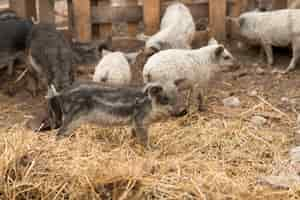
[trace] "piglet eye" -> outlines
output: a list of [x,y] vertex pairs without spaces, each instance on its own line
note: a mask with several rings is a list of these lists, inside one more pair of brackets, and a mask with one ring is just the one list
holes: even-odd
[[229,60],[230,58],[230,56],[226,56],[225,55],[224,60]]
[[160,104],[165,105],[167,105],[169,102],[169,98],[167,96],[163,96],[159,99],[160,103]]

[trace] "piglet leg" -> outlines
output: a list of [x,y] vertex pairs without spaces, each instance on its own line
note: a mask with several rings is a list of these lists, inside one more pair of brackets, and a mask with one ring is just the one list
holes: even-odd
[[198,97],[198,111],[201,112],[207,111],[207,108],[204,103],[204,97],[201,92],[199,93],[197,99]]
[[289,65],[286,69],[287,70],[285,70],[281,73],[285,73],[283,74],[287,73],[295,68],[298,58],[298,55],[297,57],[295,56],[294,55]]
[[[283,72],[286,73],[294,69],[296,66],[300,56],[300,45],[296,46],[297,45],[293,45],[293,57],[289,65],[285,71]],[[297,44],[297,42],[294,42],[294,44]]]
[[139,121],[137,121],[133,123],[132,135],[137,137],[139,143],[146,147],[149,147],[148,138],[148,126]]
[[75,114],[77,113],[71,112],[70,112],[64,117],[62,125],[59,129],[57,133],[58,138],[60,138],[64,136],[70,136],[74,129],[76,129],[80,124],[80,118],[75,118]]
[[300,56],[300,47],[294,46],[293,47],[293,56],[288,67],[284,70],[275,70],[272,72],[285,74],[293,70],[296,66]]
[[14,60],[10,60],[8,66],[7,74],[10,76],[12,76],[14,71]]
[[267,58],[268,65],[273,65],[274,61],[273,54],[272,45],[266,43],[262,43],[262,45],[266,54]]

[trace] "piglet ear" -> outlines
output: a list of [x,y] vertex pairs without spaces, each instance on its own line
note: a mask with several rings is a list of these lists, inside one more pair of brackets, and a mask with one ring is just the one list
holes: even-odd
[[167,42],[159,41],[157,42],[159,46],[159,49],[160,51],[163,50],[171,49],[173,47]]
[[215,53],[216,57],[220,56],[224,51],[224,47],[225,46],[221,45],[219,46],[215,49]]
[[161,85],[153,83],[149,83],[151,84],[147,84],[144,89],[144,93],[149,95],[149,97],[155,97],[161,94],[163,90],[163,87]]
[[142,53],[147,57],[149,57],[153,55],[159,51],[159,49],[156,49],[158,48],[153,46],[149,48],[144,48]]
[[178,79],[174,81],[175,86],[177,87],[178,91],[182,91],[190,88],[190,84],[189,84],[187,79],[185,78],[180,78],[182,79]]
[[245,24],[245,20],[247,20],[243,17],[240,17],[238,20],[239,26],[241,27]]
[[109,54],[113,53],[114,52],[104,49],[102,49],[102,55],[103,57]]
[[149,48],[153,49],[152,50],[154,55],[156,53],[157,53],[162,50],[170,49],[172,47],[166,42],[159,41],[157,42]]
[[159,52],[161,49],[161,44],[162,43],[158,42],[157,43],[156,42],[154,46],[153,44],[150,48],[153,52],[153,54]]

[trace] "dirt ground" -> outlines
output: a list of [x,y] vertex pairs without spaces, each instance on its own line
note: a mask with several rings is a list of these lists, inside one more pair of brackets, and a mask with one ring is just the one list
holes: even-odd
[[[278,168],[282,167],[289,158],[288,153],[291,148],[300,144],[300,139],[295,133],[300,127],[297,117],[300,107],[300,78],[300,68],[286,75],[271,74],[272,68],[286,68],[289,62],[291,53],[285,49],[275,49],[275,66],[271,68],[259,62],[259,54],[257,49],[238,50],[232,43],[229,47],[231,51],[243,65],[238,71],[219,73],[211,83],[205,96],[207,111],[201,113],[194,111],[181,118],[171,119],[166,122],[154,124],[149,131],[152,150],[145,150],[130,137],[130,127],[105,129],[87,124],[76,131],[74,137],[56,140],[54,131],[35,133],[28,124],[44,107],[44,93],[34,98],[26,89],[28,84],[23,81],[17,83],[17,94],[9,97],[7,89],[22,71],[18,69],[14,77],[8,77],[4,71],[0,71],[0,200],[16,199],[121,199],[149,200],[154,199],[181,199],[185,200],[198,199],[212,200],[225,199],[231,200],[238,199],[260,200],[271,199],[300,199],[300,188],[297,184],[287,189],[276,189],[259,183],[260,177],[279,174]],[[223,105],[222,100],[230,95],[240,98],[241,104],[238,108],[228,108]],[[81,77],[88,78],[93,73],[93,66],[80,66]],[[253,125],[251,121],[252,116],[263,116],[267,121],[263,126]],[[282,99],[288,99],[294,103],[287,103]],[[250,95],[254,90],[258,94]]]
[[[37,134],[25,125],[43,106],[43,95],[34,98],[20,86],[15,97],[7,96],[5,85],[9,82],[4,72],[1,72],[0,109],[0,199],[214,199],[300,199],[300,190],[297,186],[286,189],[273,189],[269,186],[259,184],[257,180],[262,176],[266,176],[276,173],[277,166],[288,158],[288,150],[298,144],[294,133],[296,129],[296,113],[299,103],[300,69],[285,75],[276,75],[271,73],[272,69],[264,64],[259,64],[258,51],[250,49],[241,51],[231,47],[233,53],[243,64],[239,70],[234,72],[221,73],[213,80],[205,97],[208,110],[204,112],[192,112],[184,117],[153,125],[150,130],[150,140],[154,148],[146,151],[130,138],[129,128],[117,128],[105,129],[89,125],[85,125],[76,131],[75,137],[59,140],[55,140],[55,131]],[[290,58],[288,50],[276,50],[275,57],[276,63],[275,67],[283,68],[287,66]],[[221,101],[228,96],[237,96],[241,101],[241,106],[236,108],[226,108]],[[251,116],[262,116],[268,121],[260,128],[250,122]],[[294,100],[293,106],[282,101],[283,96]],[[254,90],[258,91],[256,96],[248,96]],[[258,72],[257,68],[262,68],[264,72]]]

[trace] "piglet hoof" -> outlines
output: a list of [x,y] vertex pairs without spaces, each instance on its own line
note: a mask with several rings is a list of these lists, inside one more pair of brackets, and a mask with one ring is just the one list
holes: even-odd
[[135,129],[131,129],[131,139],[138,137],[137,136]]
[[67,137],[63,136],[65,135],[61,135],[57,134],[55,138],[57,142],[58,141],[59,141]]
[[138,144],[139,144],[145,148],[148,149],[150,146],[148,140],[145,138],[138,138],[140,137],[137,138]]
[[188,110],[186,109],[183,110],[179,112],[174,115],[176,117],[182,117],[188,114]]
[[52,129],[49,121],[48,117],[47,117],[41,121],[39,126],[33,131],[35,132],[39,132],[50,131]]
[[66,138],[67,138],[68,134],[65,132],[68,132],[64,129],[59,129],[56,135],[56,140],[60,140]]
[[156,148],[154,146],[149,143],[143,145],[145,150],[150,151],[152,151]]
[[35,128],[34,131],[36,133],[42,132],[44,130],[45,124],[46,123],[42,122],[39,127]]
[[5,92],[8,96],[13,97],[16,95],[16,90],[15,92],[16,89],[12,87],[8,87],[8,88]]

